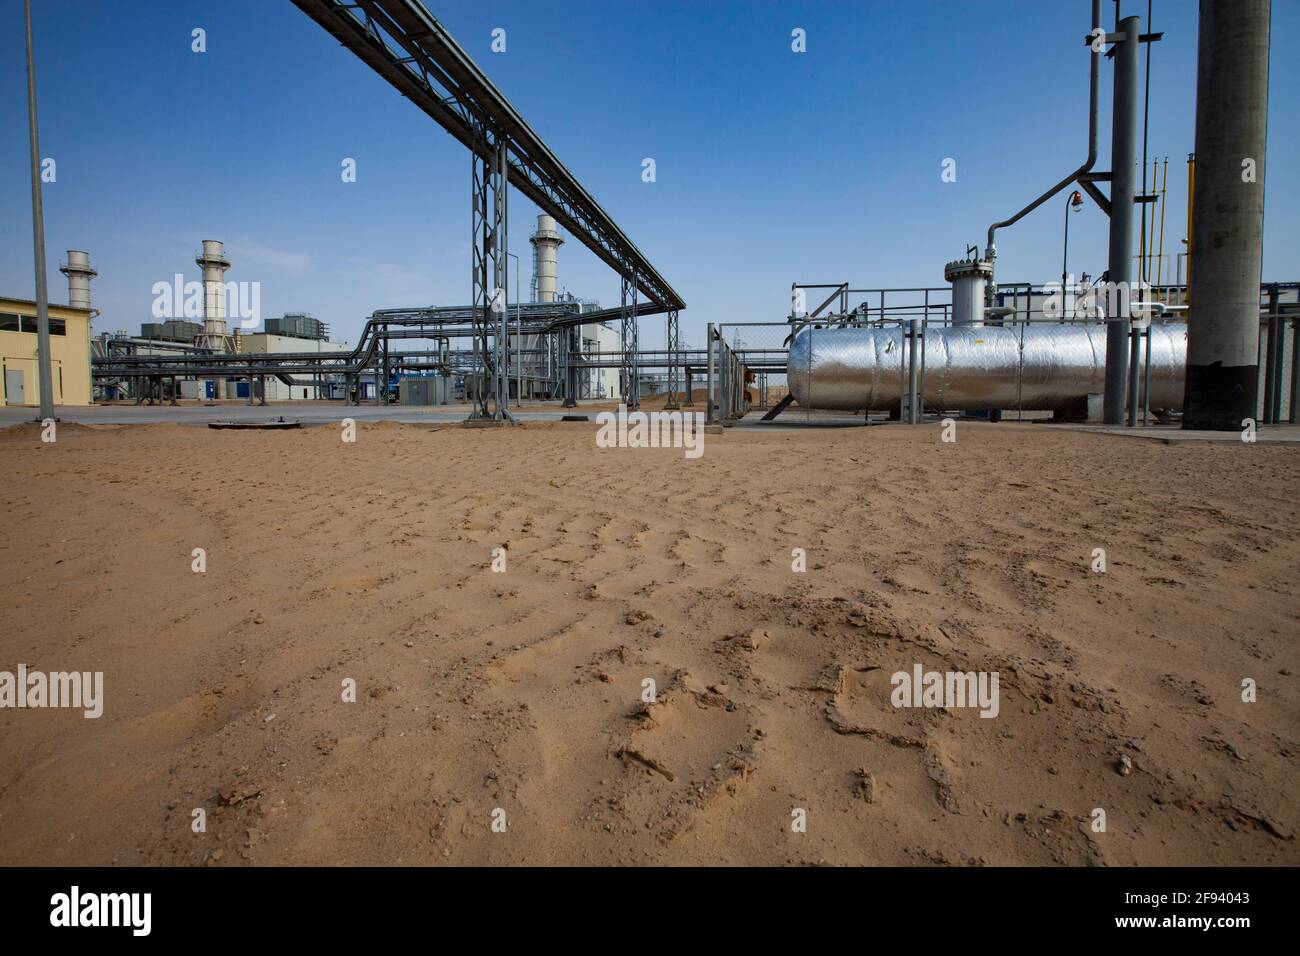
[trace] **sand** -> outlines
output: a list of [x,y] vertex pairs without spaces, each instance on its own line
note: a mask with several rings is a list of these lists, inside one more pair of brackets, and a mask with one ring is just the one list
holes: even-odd
[[[938,426],[711,434],[698,461],[672,450],[596,449],[594,422],[486,430],[362,423],[354,445],[331,427],[252,433],[177,426],[63,427],[51,446],[29,425],[0,432],[6,488],[0,525],[0,668],[103,671],[106,704],[99,720],[66,710],[0,710],[0,864],[1298,864],[1297,814],[1300,449],[1284,446],[1158,445],[1023,425],[961,423],[956,444],[941,444]],[[1000,711],[994,719],[967,708],[894,708],[890,675],[923,669],[999,673]],[[206,549],[207,572],[191,571],[193,548]],[[807,571],[792,572],[793,548],[807,549]],[[1090,570],[1096,547],[1106,549],[1107,573]],[[506,572],[491,570],[496,547],[506,548]],[[1257,682],[1257,701],[1242,702],[1245,678]]]

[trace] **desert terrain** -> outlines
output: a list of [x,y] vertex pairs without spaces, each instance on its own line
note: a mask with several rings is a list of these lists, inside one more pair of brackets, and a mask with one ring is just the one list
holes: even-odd
[[[583,864],[1296,865],[1299,861],[1300,447],[1230,443],[1168,445],[1025,425],[960,422],[956,443],[941,444],[939,425],[711,433],[698,460],[672,449],[597,449],[594,423],[531,423],[511,429],[360,423],[354,445],[328,425],[283,432],[221,432],[193,426],[61,426],[53,445],[32,425],[0,430],[0,458],[8,489],[0,508],[0,669],[103,671],[106,702],[98,720],[70,710],[0,710],[0,864]],[[1000,674],[1000,712],[892,707],[890,674],[923,668]],[[1092,572],[1094,548],[1106,549],[1106,573]],[[1242,680],[1256,681],[1257,701],[1242,702]],[[792,571],[793,549],[806,550],[806,571]],[[205,549],[206,571],[192,571],[194,548]]]

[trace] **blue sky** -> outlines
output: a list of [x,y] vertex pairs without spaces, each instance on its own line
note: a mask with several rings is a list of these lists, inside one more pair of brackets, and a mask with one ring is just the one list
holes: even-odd
[[[942,265],[1083,160],[1086,150],[1087,0],[865,0],[805,3],[631,0],[535,3],[426,0],[429,7],[688,303],[682,333],[698,345],[707,321],[780,321],[788,311],[790,282],[852,282],[856,287],[942,285]],[[263,316],[305,310],[330,323],[339,338],[353,342],[365,316],[377,308],[465,302],[469,296],[469,157],[460,145],[286,0],[42,0],[34,4],[42,155],[56,159],[58,180],[44,189],[51,300],[67,297],[58,263],[67,248],[88,249],[100,275],[91,286],[102,332],[150,322],[151,285],[180,271],[197,279],[193,258],[203,238],[223,239],[233,264],[228,280],[260,281]],[[1300,188],[1300,59],[1290,54],[1300,36],[1299,0],[1274,0],[1264,278],[1300,278],[1300,231],[1293,225]],[[1154,26],[1166,39],[1154,47],[1149,156],[1170,157],[1165,247],[1174,249],[1185,234],[1186,154],[1193,148],[1197,3],[1192,0],[1155,0]],[[21,1],[3,0],[0,12],[0,233],[0,294],[33,297]],[[999,235],[999,279],[1049,281],[1060,274],[1062,197]],[[618,278],[575,240],[560,249],[560,284],[578,295],[616,304]],[[1104,271],[1106,219],[1090,204],[1071,220],[1071,270]],[[538,210],[517,193],[511,196],[511,249],[522,254],[521,287],[529,289],[528,235]],[[1109,68],[1103,71],[1101,168],[1108,166]],[[357,159],[358,182],[345,185],[339,175],[343,157]],[[207,30],[207,53],[190,52],[194,27]],[[663,320],[648,319],[641,341],[657,342]],[[792,53],[790,33],[805,29],[808,52]],[[506,53],[489,50],[495,27],[506,29]],[[656,159],[657,182],[640,180],[644,157]],[[941,182],[941,162],[957,160],[957,182]],[[1126,0],[1123,13],[1145,15],[1147,3]]]

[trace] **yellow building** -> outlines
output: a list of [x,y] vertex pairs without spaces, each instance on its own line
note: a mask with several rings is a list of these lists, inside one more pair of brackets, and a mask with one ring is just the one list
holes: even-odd
[[[90,360],[90,311],[51,303],[48,308],[50,329],[51,375],[54,405],[90,405],[92,396]],[[33,301],[0,297],[0,362],[3,366],[3,398],[6,405],[38,406],[40,402],[36,324],[37,306]]]

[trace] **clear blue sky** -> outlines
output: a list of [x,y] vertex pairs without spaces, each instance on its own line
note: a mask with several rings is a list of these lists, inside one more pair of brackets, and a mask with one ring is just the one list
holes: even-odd
[[[801,3],[429,0],[428,6],[688,302],[682,333],[698,345],[706,321],[779,320],[787,313],[791,281],[849,281],[858,286],[943,285],[942,265],[1081,161],[1086,149],[1087,0],[863,0]],[[180,271],[197,279],[194,255],[202,238],[223,239],[234,265],[226,278],[262,282],[262,315],[308,310],[353,342],[365,316],[377,308],[465,302],[469,295],[469,158],[460,145],[286,0],[42,0],[34,5],[42,154],[57,159],[58,181],[44,188],[51,299],[67,297],[58,263],[67,248],[87,249],[100,273],[92,288],[101,332],[150,322],[151,285]],[[1295,225],[1300,186],[1300,1],[1274,0],[1264,278],[1300,278],[1300,232]],[[21,1],[2,0],[0,8],[0,295],[33,296]],[[1166,249],[1184,238],[1186,155],[1194,146],[1196,2],[1156,0],[1154,28],[1166,33],[1155,49],[1149,155],[1170,157]],[[999,236],[999,278],[1048,282],[1060,272],[1062,202],[1059,198]],[[576,294],[616,304],[619,280],[578,242],[561,248],[560,283]],[[1071,219],[1071,271],[1102,272],[1106,264],[1105,219],[1091,204]],[[523,253],[522,287],[529,288],[527,234],[538,210],[513,193],[511,249]],[[1102,168],[1108,164],[1109,69],[1103,69]],[[358,160],[358,183],[340,182],[342,158]],[[190,52],[192,28],[206,28],[208,53]],[[507,53],[489,51],[494,27],[507,30]],[[791,53],[790,32],[807,31],[808,53]],[[656,159],[658,182],[641,182],[642,158]],[[659,340],[663,320],[645,320],[643,343]],[[957,160],[957,182],[941,182],[941,162]],[[1127,0],[1123,12],[1145,15],[1146,1]]]

